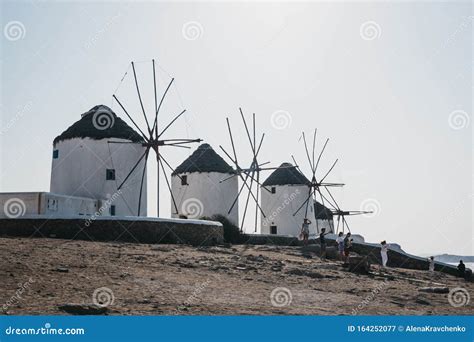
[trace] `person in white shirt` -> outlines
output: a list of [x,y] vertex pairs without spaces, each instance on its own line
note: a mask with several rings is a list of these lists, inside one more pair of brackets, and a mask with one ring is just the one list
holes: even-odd
[[338,248],[338,250],[341,260],[344,260],[344,241],[343,232],[339,232],[337,239],[336,237],[336,241]]
[[428,259],[429,263],[429,270],[432,274],[434,272],[435,268],[435,264],[434,257],[432,256]]
[[311,221],[309,219],[305,218],[303,222],[301,231],[300,235],[301,235],[303,239],[303,244],[306,246],[308,244],[309,234],[309,226],[311,223]]

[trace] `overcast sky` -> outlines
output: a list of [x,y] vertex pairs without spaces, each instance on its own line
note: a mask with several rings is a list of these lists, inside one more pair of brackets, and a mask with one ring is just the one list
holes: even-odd
[[[200,137],[217,149],[219,144],[230,147],[224,117],[229,117],[238,139],[237,148],[244,161],[250,154],[238,112],[240,105],[246,114],[257,113],[257,131],[266,133],[261,160],[276,165],[291,160],[292,153],[310,178],[300,135],[318,127],[318,149],[327,137],[331,138],[317,174],[323,175],[337,157],[340,161],[327,181],[347,183],[343,189],[333,191],[344,209],[372,208],[376,212],[368,217],[350,217],[351,230],[374,242],[384,240],[399,243],[407,252],[473,254],[472,155],[472,44],[472,2],[355,3],[351,2],[265,3],[160,3],[94,2],[60,3],[32,0],[23,2],[2,2],[1,75],[1,166],[0,191],[49,191],[53,139],[97,103],[112,106],[119,116],[125,116],[110,99],[115,90],[140,115],[129,75],[120,83],[131,61],[136,61],[141,80],[151,86],[143,86],[146,106],[153,108],[150,59],[155,58],[160,66],[159,86],[163,88],[171,74],[177,80],[161,119],[162,126],[184,107],[189,111],[169,132],[168,137]],[[149,214],[155,214],[155,171],[152,165],[149,170]],[[162,151],[170,163],[176,167],[190,152],[178,149]],[[170,212],[170,196],[163,190],[161,210],[167,217]]]

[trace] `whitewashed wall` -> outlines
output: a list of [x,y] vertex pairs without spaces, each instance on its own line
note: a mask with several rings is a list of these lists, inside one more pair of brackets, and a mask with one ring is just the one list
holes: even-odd
[[177,176],[173,175],[171,180],[172,188],[172,192],[178,208],[178,215],[176,215],[173,203],[171,203],[171,207],[172,217],[179,217],[179,215],[184,215],[190,218],[198,218],[202,216],[211,216],[215,214],[220,214],[227,217],[233,223],[238,226],[238,201],[229,214],[228,212],[238,192],[238,177],[234,177],[219,184],[219,182],[230,175],[214,172],[205,172],[201,173],[195,172],[180,174],[180,176],[186,175],[188,185],[181,185],[181,179]]
[[[277,235],[299,236],[303,221],[305,217],[306,205],[302,207],[294,217],[293,215],[306,199],[309,193],[309,187],[304,185],[275,185],[276,191],[274,194],[261,187],[261,206],[266,216],[265,219],[262,215],[260,234],[270,234],[270,226],[277,226]],[[316,234],[316,226],[314,216],[314,207],[311,202],[308,207],[307,218],[311,220],[310,231],[310,235]],[[270,191],[272,186],[265,187]]]
[[[11,218],[35,215],[41,215],[49,217],[69,215],[75,216],[78,215],[95,215],[100,208],[101,201],[88,198],[76,197],[67,196],[44,192],[24,192],[20,193],[0,193],[0,217],[7,217]],[[108,211],[104,211],[101,216],[108,216]]]
[[[115,198],[112,204],[116,206],[116,216],[137,216],[141,177],[144,163],[143,159],[117,197],[117,188],[146,149],[140,144],[108,144],[107,141],[126,141],[128,140],[114,138],[97,140],[86,138],[75,138],[59,142],[52,148],[59,151],[59,157],[52,160],[51,185],[51,192],[60,194],[98,199],[107,199],[111,197]],[[147,210],[146,172],[145,174],[141,206],[141,216],[146,216]],[[106,169],[115,169],[115,180],[106,180]]]

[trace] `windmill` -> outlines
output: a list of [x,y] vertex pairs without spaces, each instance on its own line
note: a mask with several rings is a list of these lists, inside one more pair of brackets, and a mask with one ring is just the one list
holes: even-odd
[[243,231],[244,225],[249,203],[251,196],[255,204],[255,232],[257,231],[258,213],[260,212],[263,217],[266,217],[259,203],[260,190],[259,189],[262,185],[260,182],[260,172],[262,171],[278,169],[275,167],[262,167],[264,166],[270,163],[270,162],[259,163],[258,158],[265,135],[263,132],[261,136],[257,141],[256,130],[255,112],[252,116],[252,125],[250,130],[241,108],[239,108],[240,114],[246,133],[250,147],[252,156],[252,159],[248,167],[241,167],[241,164],[237,155],[233,136],[230,124],[229,118],[226,118],[227,127],[232,149],[232,155],[225,150],[221,145],[219,147],[232,162],[235,166],[235,173],[227,178],[221,180],[220,182],[224,182],[234,177],[239,177],[243,183],[229,209],[228,213],[230,213],[238,201],[245,187],[248,191],[240,229]]
[[[166,132],[186,111],[185,109],[175,116],[163,129],[159,130],[160,127],[158,119],[161,108],[168,92],[174,81],[172,77],[162,96],[158,103],[155,62],[154,58],[152,62],[154,102],[154,119],[150,122],[145,109],[142,98],[134,62],[131,62],[131,67],[133,71],[134,82],[143,116],[146,123],[146,129],[142,130],[118,98],[116,94],[113,94],[113,98],[119,105],[123,111],[143,138],[141,145],[146,148],[144,152],[134,165],[118,187],[119,191],[138,167],[140,163],[144,160],[143,169],[141,172],[141,180],[139,197],[137,215],[140,216],[141,210],[141,200],[145,173],[151,150],[155,151],[157,167],[157,216],[159,216],[159,191],[160,167],[162,171],[169,191],[170,192],[176,213],[179,212],[171,190],[170,182],[166,173],[165,164],[170,170],[175,171],[159,150],[164,146],[183,148],[191,148],[187,144],[202,142],[202,139],[188,139],[182,138],[164,139],[163,136]],[[110,141],[111,144],[138,144],[134,142]],[[127,74],[128,70],[122,79],[123,80]]]
[[332,194],[326,186],[325,189],[332,200],[333,202],[332,204],[331,201],[327,201],[333,209],[331,211],[334,216],[337,216],[337,227],[335,231],[336,235],[339,231],[339,227],[341,223],[342,225],[342,232],[344,233],[346,227],[349,232],[351,232],[349,226],[345,217],[348,216],[360,215],[373,213],[373,211],[352,211],[342,210],[335,199]]
[[[317,199],[318,194],[321,200],[321,204],[325,207],[325,202],[329,202],[322,192],[320,188],[335,187],[340,187],[345,185],[341,183],[334,183],[324,182],[339,160],[337,158],[327,172],[320,179],[316,176],[321,158],[329,141],[329,138],[327,138],[318,156],[317,160],[315,160],[316,143],[317,129],[314,130],[311,154],[308,148],[306,137],[304,132],[302,133],[302,137],[304,144],[306,154],[311,171],[311,180],[309,184],[308,195],[305,201],[296,210],[293,215],[294,216],[305,207],[305,218],[307,218],[309,204],[312,205]],[[299,171],[303,173],[300,169],[293,155],[292,158]],[[319,234],[318,220],[316,220],[316,225],[317,231]]]

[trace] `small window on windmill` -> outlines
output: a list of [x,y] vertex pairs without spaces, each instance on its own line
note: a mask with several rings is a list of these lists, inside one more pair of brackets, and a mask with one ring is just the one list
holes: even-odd
[[277,234],[277,226],[273,225],[271,226],[270,227],[270,234],[275,235]]
[[110,214],[111,216],[115,216],[116,214],[116,207],[115,205],[111,205],[110,208]]
[[187,181],[187,175],[183,175],[179,178],[181,178],[181,185],[189,185]]
[[48,199],[47,206],[48,210],[51,211],[57,211],[58,209],[58,201],[54,199]]
[[106,180],[115,180],[115,169],[106,169]]
[[274,194],[276,193],[276,187],[271,187],[271,193]]
[[58,159],[59,155],[59,150],[53,150],[53,159]]

